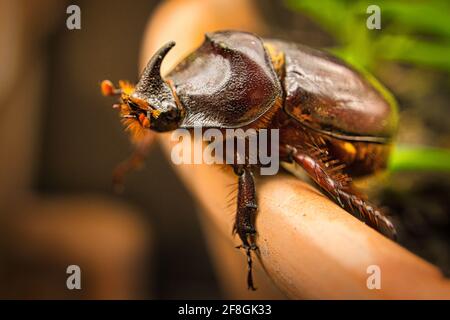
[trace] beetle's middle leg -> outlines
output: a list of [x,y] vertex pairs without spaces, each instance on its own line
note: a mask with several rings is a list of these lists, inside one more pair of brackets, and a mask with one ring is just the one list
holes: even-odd
[[242,248],[246,251],[248,268],[247,283],[250,290],[255,290],[253,283],[252,270],[252,258],[251,251],[257,249],[255,242],[256,230],[254,225],[257,208],[256,193],[254,178],[249,166],[241,165],[235,165],[233,166],[235,174],[238,176],[238,184],[237,207],[236,218],[232,233],[237,233],[242,242],[242,245],[236,248]]

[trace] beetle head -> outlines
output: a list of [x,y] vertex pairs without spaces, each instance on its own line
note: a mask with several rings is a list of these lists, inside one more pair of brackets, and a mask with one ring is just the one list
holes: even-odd
[[157,51],[148,63],[141,76],[139,81],[135,87],[129,83],[124,81],[119,81],[119,88],[115,88],[111,82],[106,80],[101,83],[101,87],[103,94],[107,96],[114,95],[120,96],[120,103],[113,106],[119,109],[122,120],[125,126],[132,134],[133,138],[140,139],[145,133],[145,129],[152,129],[156,131],[168,131],[176,129],[181,121],[182,113],[182,109],[178,106],[176,97],[170,84],[163,79],[160,72],[161,63],[167,53],[176,44],[173,42],[169,42]]
[[174,91],[168,82],[163,79],[160,72],[161,65],[163,60],[166,55],[175,44],[174,42],[169,42],[157,51],[149,61],[140,78],[133,93],[130,96],[130,100],[139,105],[144,105],[148,107],[147,114],[150,125],[150,129],[157,131],[169,131],[177,128],[181,119],[181,109],[177,103]]

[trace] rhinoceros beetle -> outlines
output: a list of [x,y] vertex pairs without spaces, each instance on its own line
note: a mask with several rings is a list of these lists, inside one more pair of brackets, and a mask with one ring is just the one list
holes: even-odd
[[[222,31],[206,34],[203,44],[188,56],[163,78],[160,73],[161,62],[175,43],[170,41],[157,51],[148,63],[135,87],[129,83],[121,81],[116,89],[108,79],[102,82],[102,90],[105,95],[119,95],[121,100],[115,107],[119,108],[124,123],[131,132],[134,139],[142,142],[136,155],[120,167],[118,175],[130,169],[138,162],[150,140],[148,134],[151,130],[161,132],[182,128],[190,129],[196,127],[225,129],[232,128],[279,129],[279,157],[281,161],[298,164],[327,195],[348,211],[389,237],[395,238],[395,228],[388,218],[353,187],[351,178],[372,174],[386,167],[392,140],[396,131],[398,118],[395,101],[374,78],[357,71],[332,55],[301,45],[277,40],[263,39],[251,33],[234,31]],[[232,165],[238,181],[237,209],[234,230],[240,238],[248,259],[248,287],[253,290],[251,250],[257,249],[254,222],[257,206],[254,178],[252,171],[253,165]]]

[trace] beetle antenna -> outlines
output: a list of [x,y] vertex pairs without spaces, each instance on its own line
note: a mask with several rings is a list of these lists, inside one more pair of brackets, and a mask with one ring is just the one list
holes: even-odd
[[104,96],[108,96],[121,95],[122,91],[122,89],[120,88],[116,88],[113,83],[109,80],[103,80],[101,83],[101,89],[102,93]]

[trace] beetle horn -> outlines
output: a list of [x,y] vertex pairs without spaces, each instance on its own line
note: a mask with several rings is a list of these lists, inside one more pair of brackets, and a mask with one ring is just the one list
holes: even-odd
[[162,78],[160,69],[162,62],[164,58],[171,49],[175,46],[175,42],[172,41],[167,43],[156,52],[153,56],[148,63],[141,76],[139,81],[136,86],[136,92],[144,93],[149,91],[150,87],[151,88],[159,87],[166,84]]

